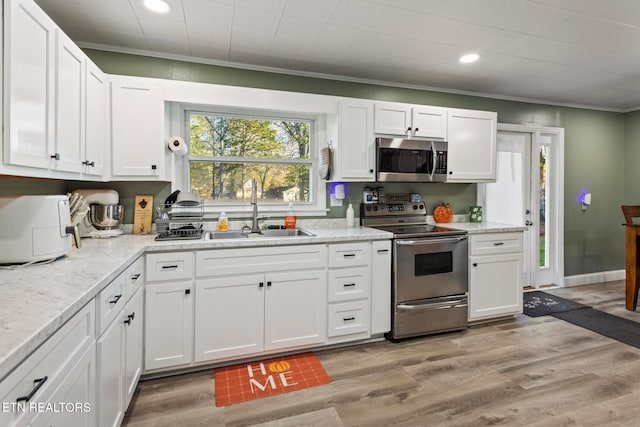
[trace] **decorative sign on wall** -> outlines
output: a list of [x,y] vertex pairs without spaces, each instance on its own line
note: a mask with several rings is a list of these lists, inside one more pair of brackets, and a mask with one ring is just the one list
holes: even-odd
[[153,199],[153,195],[137,195],[135,198],[134,215],[133,234],[150,234],[152,225]]

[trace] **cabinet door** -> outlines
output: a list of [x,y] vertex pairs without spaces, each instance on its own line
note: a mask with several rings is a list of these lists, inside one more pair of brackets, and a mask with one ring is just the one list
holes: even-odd
[[480,111],[464,110],[449,110],[448,117],[448,177],[447,182],[482,182],[495,181],[496,173],[496,147],[497,113]]
[[97,415],[99,427],[114,427],[119,426],[124,414],[123,399],[123,385],[122,381],[123,361],[122,357],[123,353],[123,315],[119,315],[107,328],[97,341]]
[[192,281],[183,282],[156,284],[147,284],[145,291],[145,371],[187,364],[192,363],[193,324],[193,310]]
[[382,334],[390,331],[391,311],[391,241],[372,241],[371,263],[371,334]]
[[436,107],[414,107],[412,110],[412,119],[411,124],[412,132],[412,136],[419,137],[445,139],[447,138],[447,109]]
[[339,122],[340,132],[336,155],[337,169],[335,179],[347,181],[374,181],[375,144],[373,132],[373,106],[371,102],[351,100],[340,104]]
[[54,81],[55,23],[31,0],[4,1],[6,33],[4,54],[5,58],[5,103],[6,107],[5,136],[5,162],[16,165],[48,169],[54,150],[53,138]]
[[511,254],[469,257],[469,320],[473,320],[519,313],[522,312],[522,287],[521,283],[522,255],[518,253]]
[[92,427],[96,425],[94,408],[97,402],[95,398],[96,388],[96,348],[93,344],[90,348],[65,377],[58,388],[48,401],[52,403],[63,402],[69,405],[73,404],[74,411],[41,411],[30,425],[34,427],[63,426],[86,427]]
[[198,362],[251,354],[263,351],[264,345],[264,292],[266,286],[264,275],[243,275],[209,279],[199,279],[196,283],[195,330],[195,361]]
[[125,411],[134,393],[140,376],[142,371],[143,337],[143,302],[142,300],[143,290],[139,289],[129,301],[126,306],[124,311],[125,317],[123,321],[124,339],[124,351],[123,396],[124,398],[123,407]]
[[327,337],[327,279],[325,270],[312,270],[299,272],[266,274],[265,311],[265,349],[270,350],[325,342]]
[[83,172],[87,174],[100,176],[104,174],[105,149],[107,145],[107,91],[106,78],[104,74],[92,61],[86,60],[86,101],[85,108],[86,112],[85,145],[84,167]]
[[55,152],[56,160],[53,164],[55,169],[70,172],[82,172],[84,133],[85,89],[85,54],[62,32],[57,30],[56,69],[56,89]]
[[395,135],[401,137],[408,137],[411,133],[412,129],[411,124],[411,107],[406,105],[387,103],[375,103],[374,126],[374,132],[377,134]]
[[139,80],[115,79],[112,83],[112,158],[113,164],[112,172],[113,176],[147,177],[159,177],[159,154],[163,144],[160,138],[160,104],[157,83]]

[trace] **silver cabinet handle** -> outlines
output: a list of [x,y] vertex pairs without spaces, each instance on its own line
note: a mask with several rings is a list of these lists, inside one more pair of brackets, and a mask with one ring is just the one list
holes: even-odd
[[438,243],[451,242],[456,242],[466,240],[468,236],[459,236],[461,237],[443,238],[440,239],[436,238],[429,238],[421,240],[396,240],[396,244],[401,246],[422,245],[426,245]]

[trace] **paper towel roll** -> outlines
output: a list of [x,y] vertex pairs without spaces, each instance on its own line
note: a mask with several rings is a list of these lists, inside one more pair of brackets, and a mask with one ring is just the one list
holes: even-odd
[[171,151],[177,155],[182,156],[188,154],[188,148],[184,140],[180,136],[176,136],[169,139],[168,147]]

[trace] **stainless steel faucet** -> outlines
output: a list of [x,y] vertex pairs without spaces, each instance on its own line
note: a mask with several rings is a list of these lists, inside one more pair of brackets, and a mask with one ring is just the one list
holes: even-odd
[[253,208],[252,217],[252,222],[251,233],[260,233],[261,231],[258,225],[258,218],[257,195],[257,183],[256,178],[252,179],[251,198],[250,202]]

